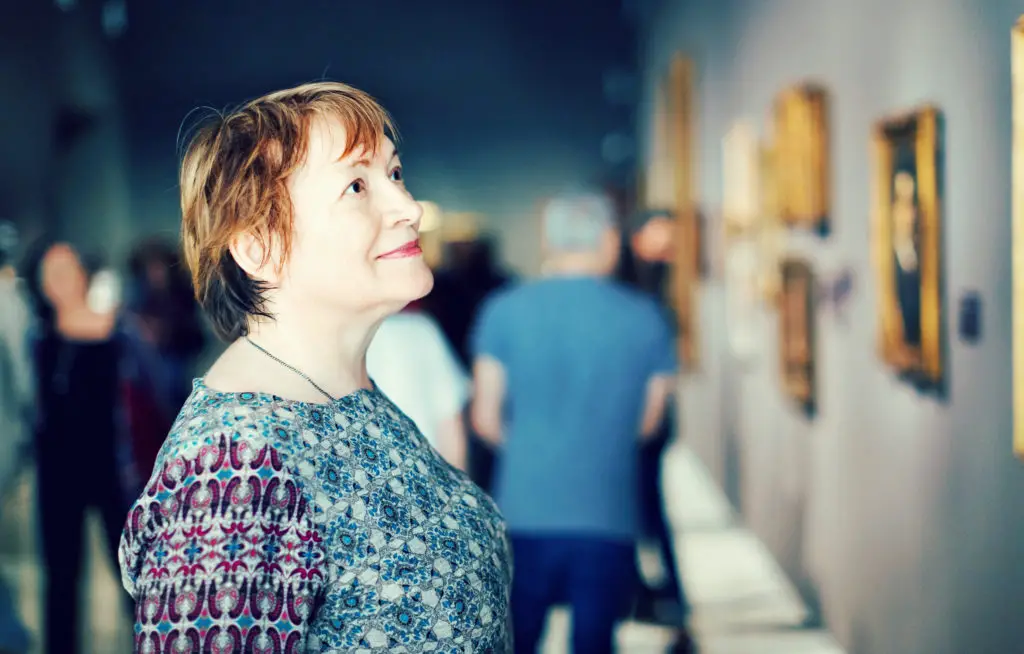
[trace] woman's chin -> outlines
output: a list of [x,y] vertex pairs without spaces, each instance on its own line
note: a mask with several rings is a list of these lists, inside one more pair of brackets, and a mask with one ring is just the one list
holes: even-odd
[[421,266],[416,266],[414,270],[402,276],[401,280],[396,280],[394,289],[396,298],[408,303],[422,298],[429,294],[433,287],[434,283],[434,278],[430,269],[425,264]]
[[414,280],[410,280],[413,284],[410,285],[415,287],[416,289],[412,297],[410,297],[410,301],[421,299],[430,293],[434,285],[434,277],[432,272],[428,266],[424,264],[421,271],[419,271]]

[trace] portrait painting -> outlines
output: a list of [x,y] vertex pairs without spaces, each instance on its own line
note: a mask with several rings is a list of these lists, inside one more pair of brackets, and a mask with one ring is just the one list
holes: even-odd
[[927,108],[881,122],[875,129],[875,196],[873,245],[879,287],[881,352],[883,359],[901,375],[914,379],[919,384],[937,384],[942,378],[941,316],[940,179],[939,115],[935,109]]
[[828,115],[828,95],[823,88],[813,85],[802,85],[785,89],[776,99],[773,110],[774,147],[778,165],[776,179],[777,204],[780,218],[787,227],[805,228],[823,235],[830,231],[830,175]]
[[761,196],[761,155],[762,145],[755,127],[750,121],[740,120],[733,125],[722,139],[722,226],[728,236],[742,237],[756,233],[762,217]]
[[762,145],[756,128],[750,121],[740,120],[733,124],[722,140],[722,175],[723,197],[721,218],[718,225],[722,243],[727,327],[731,353],[739,360],[749,360],[756,351],[759,311],[759,233],[764,221],[761,192]]
[[809,415],[815,411],[814,300],[814,277],[810,265],[804,260],[788,258],[782,261],[780,266],[781,286],[779,297],[779,321],[782,385],[786,395],[791,398]]

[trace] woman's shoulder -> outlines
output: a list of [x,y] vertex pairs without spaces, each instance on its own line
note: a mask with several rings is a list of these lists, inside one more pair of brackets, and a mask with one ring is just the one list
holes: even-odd
[[[185,574],[182,567],[174,567],[183,559],[172,556],[169,563],[153,563],[155,541],[180,544],[185,533],[198,529],[209,536],[202,540],[208,559],[235,546],[223,540],[239,529],[248,535],[243,539],[256,557],[267,552],[260,539],[276,538],[288,533],[290,539],[319,541],[311,535],[316,529],[306,482],[291,461],[286,444],[293,435],[287,416],[280,415],[273,403],[250,402],[224,394],[205,392],[200,383],[194,389],[159,452],[147,485],[130,510],[121,542],[120,555],[124,585],[135,597],[146,589],[139,586],[141,579],[155,589],[168,582],[147,576],[149,567],[170,565],[172,576]],[[275,428],[287,433],[274,434]]]
[[300,417],[272,397],[254,393],[226,393],[214,391],[198,379],[193,382],[193,388],[175,420],[161,451],[160,459],[198,457],[208,448],[222,443],[225,448],[258,451],[265,449],[279,450],[298,434]]

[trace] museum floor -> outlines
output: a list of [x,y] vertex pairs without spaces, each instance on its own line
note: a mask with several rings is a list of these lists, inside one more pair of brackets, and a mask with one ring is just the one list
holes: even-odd
[[[693,623],[703,654],[844,654],[826,631],[801,629],[807,611],[794,590],[758,540],[748,531],[736,523],[725,499],[694,455],[684,445],[675,446],[666,458],[669,508],[676,529],[683,573],[694,611]],[[39,624],[39,568],[34,545],[32,480],[27,476],[19,490],[7,502],[0,514],[0,569],[18,593],[25,622],[36,630]],[[119,588],[106,557],[92,555],[101,551],[98,524],[90,521],[89,581],[82,601],[87,605],[88,635],[82,654],[122,654],[131,650],[126,627],[119,612],[110,610]],[[672,635],[665,629],[628,622],[619,629],[620,651],[631,654],[657,654],[664,651]],[[563,609],[552,613],[543,654],[566,653],[569,616]]]

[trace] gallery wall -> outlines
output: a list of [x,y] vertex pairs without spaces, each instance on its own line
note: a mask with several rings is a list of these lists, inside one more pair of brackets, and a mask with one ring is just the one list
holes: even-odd
[[[696,148],[698,198],[712,217],[722,207],[722,138],[736,121],[751,121],[765,133],[772,100],[783,88],[809,80],[825,85],[831,97],[832,234],[825,238],[797,231],[787,235],[786,250],[810,260],[823,287],[848,274],[853,290],[842,302],[823,302],[815,313],[818,413],[810,419],[783,395],[779,374],[778,319],[767,306],[750,321],[756,344],[754,356],[740,362],[727,348],[724,287],[720,275],[705,282],[699,291],[701,365],[682,382],[683,434],[709,465],[747,522],[764,540],[850,653],[1000,654],[1018,650],[1024,627],[1012,610],[1024,601],[1024,465],[1011,455],[1010,29],[1023,7],[1008,0],[863,0],[854,4],[808,0],[667,0],[648,22],[642,44],[646,117],[675,51],[692,57],[697,69]],[[946,186],[943,204],[948,387],[945,399],[925,395],[898,379],[877,355],[877,290],[870,259],[871,130],[875,121],[925,103],[937,105],[945,116]],[[961,341],[956,332],[958,299],[971,290],[982,298],[982,337],[976,345]],[[650,143],[651,119],[640,118],[641,143]]]

